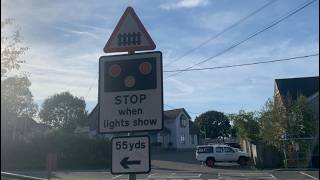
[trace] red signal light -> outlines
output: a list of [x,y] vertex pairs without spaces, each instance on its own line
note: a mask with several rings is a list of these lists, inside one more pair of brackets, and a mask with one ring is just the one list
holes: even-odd
[[140,64],[139,69],[142,74],[145,75],[149,74],[151,72],[152,68],[151,64],[148,62],[144,62]]
[[114,78],[119,76],[121,72],[121,67],[117,64],[115,64],[109,67],[109,74],[111,77],[115,77]]

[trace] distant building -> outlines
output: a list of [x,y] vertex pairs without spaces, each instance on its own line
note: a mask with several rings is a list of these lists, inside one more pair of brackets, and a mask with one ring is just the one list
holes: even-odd
[[[182,149],[192,148],[198,145],[198,136],[196,132],[193,128],[191,118],[184,108],[179,108],[181,109],[176,109],[172,110],[164,111],[164,127],[162,131],[140,132],[135,134],[148,134],[150,137],[152,146],[157,146],[161,148],[165,148]],[[76,128],[75,133],[81,135],[86,134],[92,138],[98,137],[102,137],[110,139],[113,137],[113,134],[99,134],[97,130],[98,128],[98,104],[88,116],[88,120],[90,125],[89,127],[80,127]]]
[[164,129],[161,131],[150,133],[149,133],[151,140],[152,144],[157,144],[163,148],[184,149],[193,148],[198,145],[198,136],[196,132],[193,128],[191,118],[184,108],[179,108],[181,109],[176,109],[172,110],[164,111]]
[[285,108],[286,109],[288,105],[289,104],[294,101],[301,95],[306,97],[313,112],[317,123],[317,128],[319,124],[319,76],[315,77],[303,77],[297,78],[279,79],[275,79],[274,99],[277,104]]
[[[313,125],[317,128],[316,137],[294,137],[290,140],[297,142],[311,140],[312,142],[310,147],[311,153],[309,161],[309,165],[313,167],[319,167],[319,76],[316,77],[303,77],[299,78],[279,79],[275,79],[274,99],[275,103],[281,107],[284,107],[284,109],[287,109],[289,104],[295,101],[300,95],[304,96],[308,99],[309,105],[314,114],[316,124]],[[296,142],[295,144],[291,146],[298,150],[289,150],[288,157],[288,166],[298,167],[298,166],[294,158],[296,155],[295,153],[299,151],[299,146]]]
[[314,96],[318,91],[319,93],[319,76],[315,77],[304,77],[296,78],[280,79],[276,79],[275,82],[274,94],[275,102],[278,103],[286,108],[288,104],[290,101],[294,101],[301,95],[302,95],[308,98]]

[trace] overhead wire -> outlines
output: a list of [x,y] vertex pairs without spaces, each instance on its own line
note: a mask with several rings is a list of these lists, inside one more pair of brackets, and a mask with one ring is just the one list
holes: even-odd
[[259,12],[266,8],[270,5],[277,1],[278,0],[272,0],[270,1],[252,12],[235,23],[229,26],[218,33],[212,36],[197,46],[189,50],[182,55],[177,58],[174,59],[168,63],[164,65],[164,67],[168,66],[182,59],[186,56],[190,54],[196,50],[202,47],[207,44],[211,41],[217,38],[223,34],[227,32],[237,26],[244,22],[251,17],[255,15]]
[[[283,16],[277,20],[273,22],[267,26],[259,30],[247,37],[225,49],[212,56],[209,57],[199,62],[188,67],[183,69],[183,70],[187,70],[192,68],[198,65],[202,64],[211,60],[217,57],[222,55],[247,41],[255,37],[273,27],[295,14],[312,4],[318,0],[313,0],[311,1],[306,3],[300,6]],[[184,72],[185,71],[180,71],[165,77],[167,78],[175,76]]]
[[290,61],[295,60],[302,59],[310,57],[319,56],[319,53],[315,53],[317,54],[310,54],[302,56],[298,56],[281,59],[270,60],[266,61],[259,61],[250,63],[236,64],[221,66],[210,67],[204,68],[197,68],[174,70],[163,71],[163,72],[168,73],[179,72],[192,71],[196,71],[209,70],[220,69],[236,67],[250,66],[255,65],[262,64],[273,63],[286,61]]

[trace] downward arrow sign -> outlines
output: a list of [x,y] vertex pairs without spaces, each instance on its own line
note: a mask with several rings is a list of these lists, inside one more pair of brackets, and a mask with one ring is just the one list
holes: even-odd
[[129,157],[127,157],[123,158],[120,162],[121,166],[125,169],[129,169],[129,166],[127,165],[140,165],[141,163],[141,161],[139,160],[132,161],[128,161]]

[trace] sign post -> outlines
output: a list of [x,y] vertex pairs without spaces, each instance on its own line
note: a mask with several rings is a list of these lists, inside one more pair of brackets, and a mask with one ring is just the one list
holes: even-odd
[[150,150],[150,141],[148,136],[126,136],[122,137],[114,137],[112,140],[112,163],[111,174],[126,174],[149,173],[151,169]]
[[163,98],[162,75],[162,57],[161,52],[148,52],[146,53],[132,54],[128,55],[102,56],[99,63],[99,133],[127,133],[160,130],[163,128]]
[[135,132],[158,131],[163,129],[163,87],[162,64],[162,54],[160,51],[140,53],[135,54],[134,51],[151,50],[155,49],[155,44],[134,11],[132,7],[128,7],[123,14],[103,49],[105,53],[118,52],[128,52],[128,54],[122,55],[102,56],[99,60],[99,85],[98,89],[99,117],[98,129],[100,133],[128,133],[128,136],[122,137],[114,137],[112,140],[112,159],[111,174],[129,174],[129,180],[136,180],[136,174],[143,173],[148,173],[151,171],[150,148],[150,140],[149,136],[131,136]]

